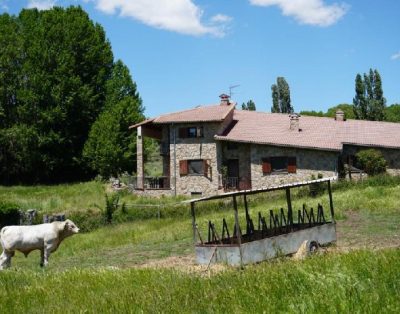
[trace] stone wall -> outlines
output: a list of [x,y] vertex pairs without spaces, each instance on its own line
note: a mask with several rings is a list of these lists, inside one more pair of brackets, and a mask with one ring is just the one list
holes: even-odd
[[[193,193],[202,193],[202,195],[208,195],[217,194],[220,186],[219,179],[217,152],[218,143],[214,140],[214,135],[220,131],[221,123],[192,123],[188,124],[180,124],[170,128],[170,151],[171,159],[170,163],[171,175],[171,190],[175,189],[174,177],[176,177],[176,195],[190,195]],[[179,160],[194,160],[196,159],[209,160],[209,171],[207,176],[201,175],[190,175],[180,176]],[[199,138],[179,138],[179,128],[184,127],[198,127],[203,126],[203,132],[204,136]],[[175,146],[174,143],[174,131],[176,135]],[[176,155],[173,153],[176,148]]]
[[[251,170],[252,188],[257,189],[286,183],[297,182],[306,180],[310,180],[312,175],[322,174],[324,178],[336,175],[337,164],[339,153],[337,152],[310,150],[298,148],[293,148],[272,146],[252,144],[250,148],[251,164]],[[297,169],[296,173],[272,174],[264,175],[262,169],[262,159],[268,157],[278,157],[280,156],[289,156],[296,157],[296,163]]]

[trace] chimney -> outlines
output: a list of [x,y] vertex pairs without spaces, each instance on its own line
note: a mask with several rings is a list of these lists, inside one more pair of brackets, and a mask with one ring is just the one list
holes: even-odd
[[220,103],[221,106],[226,106],[230,104],[229,100],[230,96],[225,94],[222,94],[219,96],[221,100]]
[[300,115],[294,113],[289,115],[290,119],[290,130],[295,131],[301,131],[301,129],[299,127],[299,121]]
[[345,113],[340,109],[339,108],[336,112],[335,116],[335,120],[338,121],[346,121],[345,117]]

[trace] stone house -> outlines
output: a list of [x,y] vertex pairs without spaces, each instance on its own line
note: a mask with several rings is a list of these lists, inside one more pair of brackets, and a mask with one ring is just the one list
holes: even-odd
[[[372,147],[380,150],[387,161],[389,173],[400,174],[400,124],[395,123],[355,120],[346,120],[342,111],[338,111],[335,118],[330,118],[268,113],[237,110],[227,95],[221,95],[220,105],[202,106],[179,112],[162,115],[131,126],[131,129],[137,129],[137,171],[136,192],[150,195],[210,195],[232,190],[265,188],[272,185],[309,180],[312,175],[337,176],[346,163],[352,166],[356,154],[359,150]],[[162,176],[157,178],[144,177],[143,140],[147,135],[160,141],[160,152],[163,162]]]

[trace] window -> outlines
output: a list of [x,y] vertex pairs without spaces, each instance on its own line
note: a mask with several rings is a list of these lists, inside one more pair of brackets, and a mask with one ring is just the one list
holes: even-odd
[[203,175],[207,177],[208,176],[209,168],[209,161],[200,159],[196,160],[180,160],[179,165],[180,163],[180,174],[181,176],[192,175],[194,176],[199,175],[203,176]]
[[191,127],[187,128],[187,134],[189,138],[196,138],[197,136],[197,128],[195,127]]
[[262,170],[264,175],[269,174],[279,174],[292,173],[296,173],[297,169],[296,164],[296,157],[278,156],[280,157],[275,157],[263,158],[262,161]]
[[188,160],[188,174],[191,175],[202,175],[204,174],[203,167],[203,160]]
[[204,136],[203,131],[203,127],[185,127],[183,128],[179,128],[179,137],[182,138],[197,138],[202,137]]

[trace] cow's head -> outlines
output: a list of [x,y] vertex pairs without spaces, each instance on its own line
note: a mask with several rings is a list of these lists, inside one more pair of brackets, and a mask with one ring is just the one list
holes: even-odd
[[75,234],[79,232],[79,228],[70,220],[68,219],[64,221],[64,230],[71,234]]

